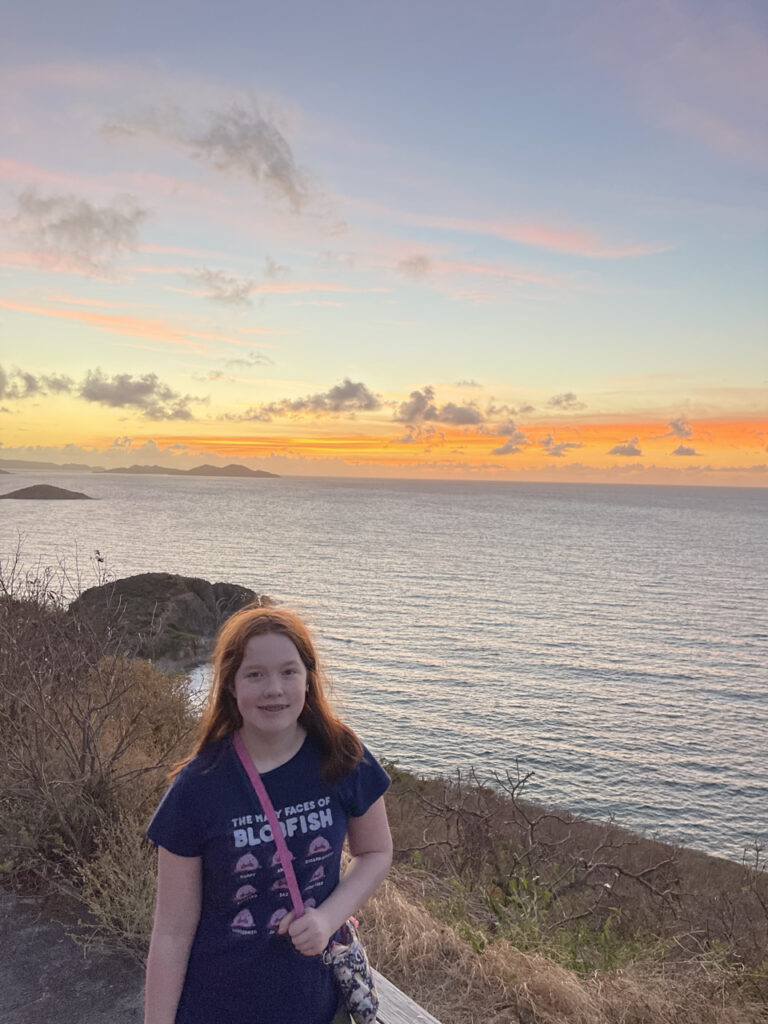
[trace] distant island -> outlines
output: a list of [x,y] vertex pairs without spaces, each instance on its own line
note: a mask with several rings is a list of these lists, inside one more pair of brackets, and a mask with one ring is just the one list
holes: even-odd
[[75,472],[156,475],[185,475],[219,477],[278,478],[279,474],[261,470],[254,470],[242,465],[232,464],[222,467],[203,465],[187,470],[155,465],[138,465],[109,469],[103,467],[77,463],[69,463],[59,464],[42,461],[5,459],[0,458],[0,473],[5,474],[20,471]]
[[89,496],[83,493],[69,490],[45,484],[39,484],[20,489],[15,491],[0,495],[0,499],[25,499],[48,500],[94,500]]
[[266,477],[275,478],[279,475],[262,470],[252,470],[242,465],[232,464],[222,467],[218,467],[206,464],[188,470],[184,470],[153,465],[135,465],[126,468],[122,467],[106,470],[102,472],[114,474],[157,475],[192,475],[192,476],[265,478]]
[[66,472],[93,472],[94,468],[87,464],[73,463],[65,463],[61,464],[44,461],[10,459],[0,458],[0,471],[7,472],[22,470]]

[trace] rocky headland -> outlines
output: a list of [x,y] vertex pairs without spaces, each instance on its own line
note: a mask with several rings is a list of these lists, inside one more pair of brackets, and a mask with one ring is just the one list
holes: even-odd
[[223,622],[236,611],[249,604],[269,604],[271,599],[248,588],[231,583],[221,582],[212,583],[202,579],[161,572],[146,573],[109,582],[86,590],[69,606],[72,613],[84,613],[91,619],[102,619],[106,616],[115,617],[123,634],[133,647],[136,656],[160,662],[169,666],[188,666],[206,659],[218,631]]

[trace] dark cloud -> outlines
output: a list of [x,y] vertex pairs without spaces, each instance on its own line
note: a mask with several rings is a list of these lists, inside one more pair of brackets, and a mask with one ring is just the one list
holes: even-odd
[[256,351],[250,351],[243,357],[236,357],[225,361],[225,365],[230,366],[235,366],[252,367],[260,365],[274,365],[274,361],[264,354]]
[[481,388],[483,386],[473,379],[461,379],[456,382],[455,387]]
[[227,376],[223,371],[215,370],[211,370],[203,374],[192,374],[193,379],[200,382],[227,380],[233,380],[234,378]]
[[128,407],[141,410],[148,419],[192,419],[193,415],[189,407],[190,402],[203,400],[188,395],[182,396],[163,383],[152,373],[140,377],[127,374],[118,374],[109,379],[100,369],[88,371],[82,381],[78,384],[66,375],[46,374],[38,376],[14,367],[9,374],[0,366],[0,398],[20,399],[55,394],[70,393],[86,401],[94,402],[116,408]]
[[37,376],[31,373],[15,367],[8,373],[0,366],[0,398],[16,400],[28,398],[47,394],[46,389],[55,393],[71,391],[74,385],[73,381],[66,376],[48,375]]
[[436,419],[440,422],[447,423],[453,425],[474,425],[482,423],[484,418],[482,412],[472,404],[461,406],[451,403],[447,403],[440,408]]
[[693,430],[686,416],[681,416],[672,420],[667,424],[670,429],[670,434],[682,439],[689,438],[693,435]]
[[508,431],[510,435],[504,443],[499,447],[492,450],[491,454],[498,455],[516,454],[521,452],[524,446],[530,445],[529,439],[523,432],[516,429],[513,423],[509,423],[505,425],[511,429]]
[[263,273],[266,278],[273,279],[284,277],[290,273],[290,267],[278,263],[268,255],[264,258],[264,266]]
[[396,422],[411,423],[426,420],[437,420],[437,407],[433,404],[434,396],[434,389],[430,386],[426,386],[421,390],[416,390],[410,393],[408,400],[401,403],[395,416]]
[[507,404],[497,405],[492,398],[487,405],[485,412],[487,418],[492,420],[505,417],[512,417],[518,414],[518,409]]
[[461,405],[450,402],[439,407],[434,403],[435,394],[433,386],[426,386],[422,389],[411,392],[408,399],[400,403],[394,418],[396,422],[400,422],[413,424],[423,422],[439,422],[454,425],[478,425],[484,423],[484,414],[472,403]]
[[360,411],[373,411],[381,407],[381,398],[374,394],[361,382],[354,382],[346,377],[342,383],[333,387],[326,392],[295,399],[287,399],[250,408],[241,414],[226,414],[225,419],[268,422],[273,418],[304,413],[325,414],[354,413]]
[[69,377],[65,375],[57,375],[46,375],[42,377],[43,384],[51,391],[55,393],[66,393],[71,392],[74,387],[74,381]]
[[397,270],[401,273],[411,278],[418,279],[425,277],[431,270],[431,262],[429,258],[422,254],[416,254],[408,258],[399,261],[397,265]]
[[553,435],[551,433],[541,440],[540,444],[546,451],[548,456],[555,457],[564,457],[568,449],[580,448],[584,446],[582,442],[555,442]]
[[634,437],[633,439],[624,441],[610,449],[608,454],[629,457],[638,456],[642,455],[642,451],[637,447],[638,437]]
[[311,191],[307,178],[298,168],[290,145],[275,121],[263,113],[254,100],[249,106],[234,104],[228,110],[208,112],[203,123],[193,126],[185,113],[177,108],[155,109],[139,118],[111,123],[105,126],[106,133],[118,136],[132,136],[146,133],[172,142],[194,158],[207,161],[221,171],[237,173],[263,185],[287,201],[294,211],[299,211],[309,200]]
[[406,433],[398,438],[394,439],[393,443],[415,443],[413,442],[425,443],[442,444],[445,440],[445,435],[432,424],[426,426],[412,425],[406,425]]
[[681,444],[670,454],[677,456],[697,456],[699,453],[693,448],[685,446]]
[[224,305],[243,306],[251,305],[250,295],[258,288],[258,282],[253,278],[238,279],[228,275],[221,271],[208,268],[201,268],[186,276],[192,283],[202,285],[206,292],[205,297],[213,301]]
[[100,273],[106,271],[121,252],[134,249],[138,242],[138,227],[148,215],[131,196],[117,197],[110,206],[96,207],[86,200],[73,195],[41,195],[35,188],[28,188],[17,197],[16,215],[11,220],[30,248],[37,253],[42,263],[60,265],[88,273]]
[[99,368],[88,372],[79,389],[79,396],[85,400],[116,408],[130,408],[140,410],[146,418],[157,420],[188,420],[194,418],[188,403],[201,400],[188,395],[183,396],[159,380],[156,374],[150,373],[138,377],[128,374],[117,374],[109,378]]
[[[252,306],[251,295],[259,290],[259,281],[257,277],[238,278],[219,270],[203,267],[186,276],[191,283],[202,286],[206,290],[205,298],[224,305],[239,306]],[[264,261],[263,276],[268,279],[275,279],[286,276],[290,272],[288,267],[279,264],[267,255]]]
[[546,404],[548,408],[560,409],[569,411],[582,409],[586,408],[586,404],[579,401],[576,395],[571,392],[554,395]]
[[516,429],[515,423],[510,420],[502,423],[493,429],[493,433],[499,436],[503,436],[514,433]]

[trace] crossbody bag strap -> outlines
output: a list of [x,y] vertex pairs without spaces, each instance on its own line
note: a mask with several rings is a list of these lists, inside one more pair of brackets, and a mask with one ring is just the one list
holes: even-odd
[[277,849],[279,859],[283,869],[296,918],[301,917],[304,913],[304,907],[292,862],[292,856],[289,851],[274,808],[261,778],[250,756],[244,746],[238,734],[234,732],[232,742],[233,748],[240,760],[250,780],[269,823]]

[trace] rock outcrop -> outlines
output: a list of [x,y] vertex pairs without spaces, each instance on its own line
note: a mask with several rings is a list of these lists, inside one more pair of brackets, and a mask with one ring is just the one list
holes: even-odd
[[271,604],[269,598],[257,595],[252,589],[225,582],[211,583],[205,580],[166,573],[146,573],[107,583],[84,591],[70,606],[71,613],[85,615],[89,618],[111,618],[137,656],[177,665],[190,665],[205,661],[220,625],[236,611],[249,604]]

